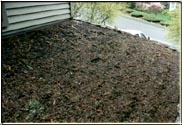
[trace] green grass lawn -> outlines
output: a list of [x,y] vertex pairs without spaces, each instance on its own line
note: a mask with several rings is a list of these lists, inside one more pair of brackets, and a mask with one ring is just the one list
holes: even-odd
[[141,18],[147,21],[161,24],[162,25],[168,26],[170,23],[171,18],[167,12],[167,10],[164,10],[160,13],[156,13],[150,12],[146,10],[138,9],[139,8],[135,9],[137,8],[133,9],[127,9],[126,12],[127,13],[130,15],[134,17]]

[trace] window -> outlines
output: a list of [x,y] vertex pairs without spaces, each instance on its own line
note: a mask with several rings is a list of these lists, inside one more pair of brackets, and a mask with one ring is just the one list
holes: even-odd
[[9,24],[8,21],[7,15],[5,7],[5,3],[2,3],[2,28],[6,28],[8,25]]

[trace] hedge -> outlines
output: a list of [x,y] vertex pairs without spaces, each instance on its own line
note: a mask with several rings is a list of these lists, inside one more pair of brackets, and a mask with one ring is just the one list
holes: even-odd
[[131,9],[127,9],[126,11],[127,13],[131,13],[135,11]]
[[135,12],[137,11],[133,12],[132,11],[131,16],[136,17],[143,17],[143,14],[139,12]]
[[151,22],[160,22],[160,19],[156,18],[155,16],[149,15],[144,15],[143,19]]

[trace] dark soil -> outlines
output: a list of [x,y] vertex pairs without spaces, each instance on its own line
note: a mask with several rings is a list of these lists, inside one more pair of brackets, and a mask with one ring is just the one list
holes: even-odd
[[25,34],[8,38],[2,40],[2,62],[1,66],[2,70],[2,121],[5,122],[175,122],[177,114],[177,105],[179,101],[179,53],[153,41],[149,41],[124,33],[90,24],[77,21],[66,21],[56,25],[51,26],[45,29],[35,31]]

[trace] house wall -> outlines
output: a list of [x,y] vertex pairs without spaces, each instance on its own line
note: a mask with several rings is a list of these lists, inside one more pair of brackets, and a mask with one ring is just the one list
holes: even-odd
[[67,19],[71,17],[71,11],[70,2],[3,2],[4,4],[8,22],[8,26],[7,27],[2,29],[2,35],[7,35],[11,34],[28,30],[38,27],[46,25]]

